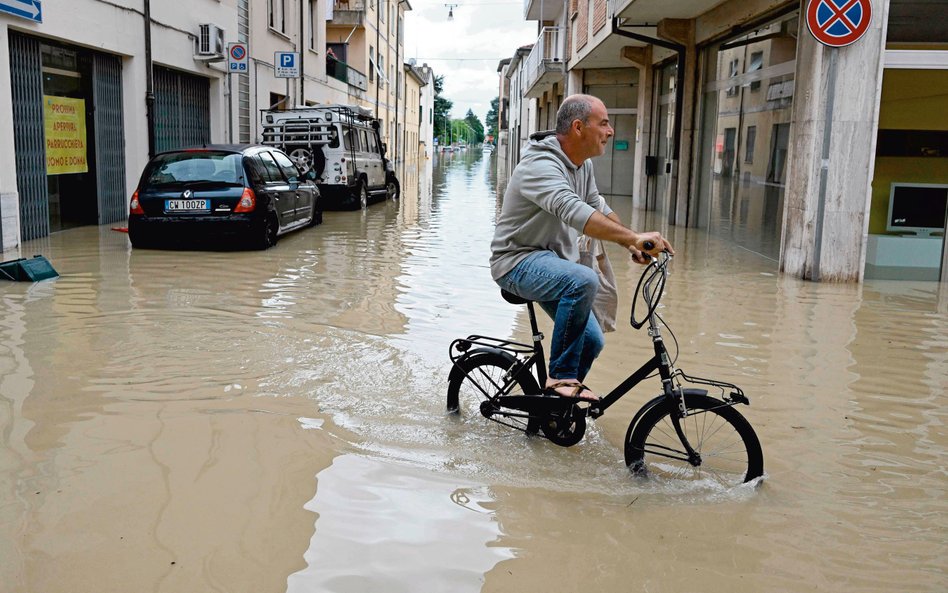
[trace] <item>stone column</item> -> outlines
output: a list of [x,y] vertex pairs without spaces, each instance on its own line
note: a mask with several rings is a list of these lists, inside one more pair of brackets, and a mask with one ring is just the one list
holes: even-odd
[[620,59],[636,68],[639,72],[637,89],[635,151],[634,159],[636,170],[633,180],[632,193],[633,199],[632,203],[634,208],[645,208],[647,201],[647,177],[645,173],[645,158],[649,152],[651,144],[651,132],[653,89],[652,45],[642,47],[630,46],[623,47],[620,52]]
[[780,261],[780,271],[793,276],[816,281],[858,282],[863,280],[868,229],[868,223],[884,59],[888,0],[874,0],[871,26],[861,39],[846,47],[832,48],[822,45],[811,34],[806,26],[805,3],[801,11],[797,48],[794,92]]

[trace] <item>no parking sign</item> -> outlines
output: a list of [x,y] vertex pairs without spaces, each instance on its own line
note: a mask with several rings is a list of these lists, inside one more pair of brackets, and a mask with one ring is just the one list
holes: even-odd
[[230,43],[228,46],[228,71],[242,73],[248,70],[249,53],[246,43]]
[[806,21],[808,28],[815,39],[825,45],[832,47],[841,47],[849,45],[860,39],[868,29],[871,20],[872,12],[870,0],[808,0],[806,12]]

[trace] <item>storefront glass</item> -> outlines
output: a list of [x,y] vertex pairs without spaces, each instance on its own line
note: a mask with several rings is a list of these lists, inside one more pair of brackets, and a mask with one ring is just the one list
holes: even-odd
[[745,248],[775,260],[779,257],[794,81],[794,72],[798,21],[795,13],[753,31],[708,49],[705,54],[705,89],[703,110],[699,224]]

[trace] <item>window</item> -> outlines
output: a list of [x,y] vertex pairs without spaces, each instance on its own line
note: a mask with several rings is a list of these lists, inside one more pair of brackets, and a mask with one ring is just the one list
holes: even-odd
[[[728,77],[733,78],[738,75],[739,61],[738,59],[732,59],[729,64],[729,72]],[[726,95],[729,97],[736,96],[738,92],[738,87],[734,86],[727,89]]]
[[308,24],[309,26],[309,48],[315,50],[317,47],[317,41],[316,37],[317,31],[316,27],[317,19],[317,0],[309,0]]
[[371,146],[369,143],[367,133],[365,130],[359,130],[360,142],[363,151],[367,152],[371,151]]
[[287,181],[299,181],[299,170],[287,156],[281,153],[270,153],[274,158],[282,171]]
[[270,152],[264,152],[259,154],[259,162],[262,167],[265,180],[271,182],[282,183],[284,180],[280,167],[273,159]]
[[753,163],[753,159],[756,137],[756,126],[748,126],[746,135],[745,146],[745,155],[744,162],[749,164]]
[[374,83],[375,77],[375,53],[374,48],[370,45],[369,56],[369,81]]
[[380,20],[383,24],[386,20],[387,4],[387,0],[386,2],[386,6],[384,7],[380,4],[378,12]]
[[270,110],[282,111],[286,109],[286,96],[280,94],[274,93],[270,93]]
[[[751,53],[750,61],[748,67],[748,72],[750,72],[763,69],[763,51],[758,52]],[[750,90],[753,92],[758,92],[761,86],[761,82],[758,80],[750,83]]]
[[358,135],[353,128],[347,128],[344,132],[343,140],[345,150],[350,150],[357,151],[361,150],[358,140]]
[[282,33],[286,33],[285,10],[285,4],[286,0],[268,0],[268,25],[269,27]]

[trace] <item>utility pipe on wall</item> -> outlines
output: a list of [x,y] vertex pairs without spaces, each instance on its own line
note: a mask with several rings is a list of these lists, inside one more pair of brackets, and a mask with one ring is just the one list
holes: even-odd
[[153,72],[151,32],[150,0],[144,0],[144,15],[145,59],[146,89],[145,101],[146,105],[147,136],[148,140],[148,155],[150,160],[156,152],[155,125],[155,119],[154,106],[155,102]]

